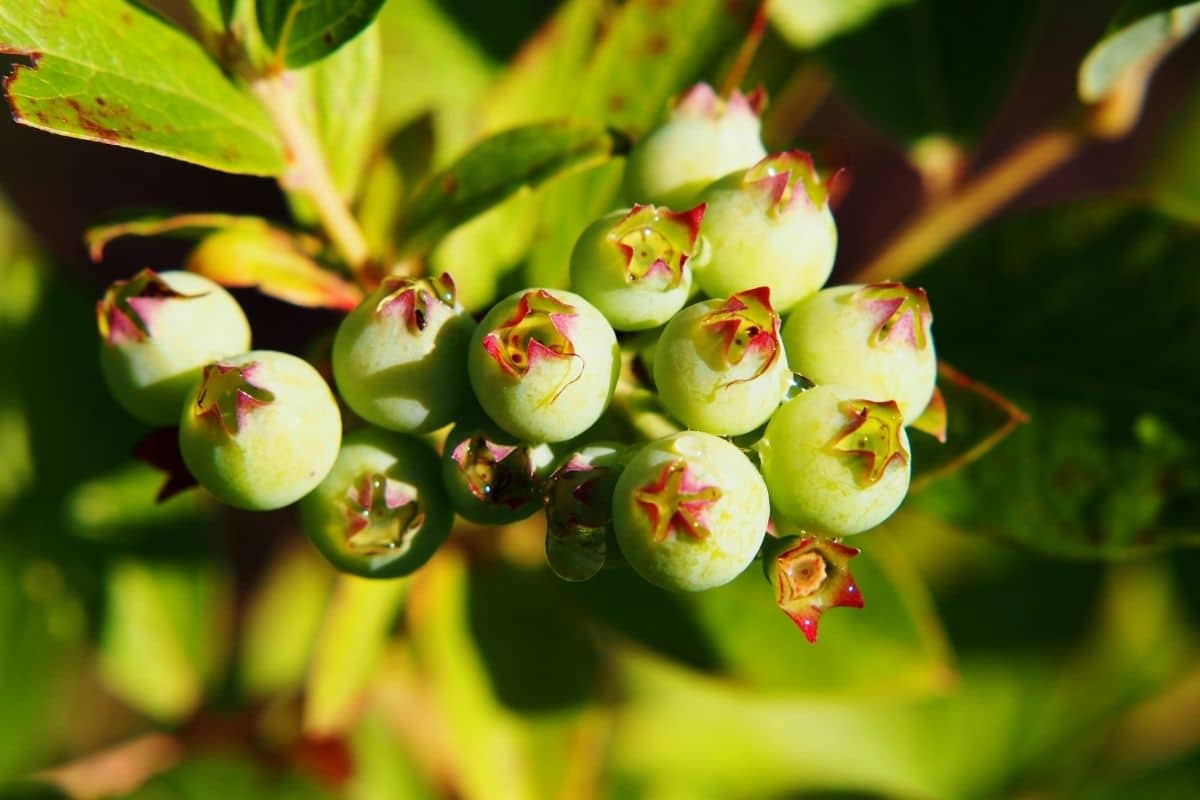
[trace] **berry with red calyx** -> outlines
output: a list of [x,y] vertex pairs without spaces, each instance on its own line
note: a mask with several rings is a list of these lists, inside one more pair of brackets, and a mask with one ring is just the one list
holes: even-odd
[[337,569],[364,577],[385,578],[405,575],[424,565],[449,534],[454,514],[438,475],[438,455],[422,440],[376,428],[362,428],[345,437],[332,469],[316,489],[300,500],[301,526],[315,546]]
[[619,546],[626,560],[643,578],[663,588],[686,591],[699,591],[726,584],[746,569],[757,554],[767,528],[771,503],[762,478],[746,456],[728,441],[704,432],[686,431],[646,444],[633,456],[618,479],[613,495],[613,524]]
[[761,113],[766,97],[760,89],[747,95],[735,90],[728,100],[721,99],[709,84],[699,82],[675,101],[667,119],[637,142],[626,160],[623,193],[630,202],[663,204],[674,207],[685,207],[694,203],[696,196],[710,183],[731,172],[749,167],[767,154],[761,140]]
[[579,295],[560,290],[528,289],[505,298],[492,308],[475,329],[468,352],[468,372],[475,395],[486,414],[503,429],[524,442],[562,442],[581,434],[598,420],[610,402],[619,373],[619,350],[613,328],[598,310]]
[[767,580],[773,587],[777,604],[799,628],[810,643],[816,643],[819,618],[825,610],[838,607],[863,608],[863,599],[848,566],[849,560],[859,554],[859,550],[829,539],[811,535],[783,537],[769,540],[763,550],[763,567]]
[[781,517],[793,525],[838,536],[857,534],[879,525],[897,509],[907,493],[911,469],[908,439],[897,403],[863,399],[844,387],[814,386],[783,404],[771,419],[763,437],[757,445],[764,479],[770,489],[773,505]]
[[452,429],[445,442],[442,459],[442,474],[443,484],[455,510],[467,519],[480,524],[499,525],[517,521],[533,515],[541,508],[543,483],[555,460],[555,452],[548,444],[524,444],[488,421],[472,419],[460,422]]
[[818,384],[834,384],[854,389],[864,397],[895,400],[907,425],[916,420],[930,403],[936,381],[937,363],[931,328],[932,316],[925,291],[890,282],[868,285],[850,285],[827,288],[806,299],[793,310],[782,330],[790,367]]
[[762,287],[735,294],[724,300],[702,301],[679,312],[665,328],[654,350],[654,377],[663,406],[688,427],[722,435],[738,435],[751,431],[767,421],[783,399],[791,380],[780,334],[780,317],[773,310],[768,289]]
[[205,366],[201,380],[184,403],[179,431],[180,448],[185,464],[202,486],[228,505],[251,510],[269,510],[289,505],[316,487],[328,473],[338,453],[341,437],[341,418],[336,401],[324,380],[312,366],[291,354],[269,351],[254,351]]
[[789,151],[768,156],[750,168],[727,176],[705,190],[700,199],[706,204],[704,236],[710,248],[705,264],[696,264],[695,277],[700,288],[711,297],[722,297],[757,286],[769,286],[776,307],[782,314],[819,289],[831,275],[837,248],[837,229],[828,203],[829,185],[820,179],[807,152]]
[[703,205],[681,213],[650,205],[635,205],[632,209],[612,212],[588,227],[577,242],[571,255],[571,288],[599,308],[616,330],[641,330],[658,326],[668,321],[687,301],[692,285],[692,270],[690,262],[697,251]]
[[158,273],[146,268],[130,279],[114,282],[97,305],[97,321],[100,334],[100,361],[102,374],[113,397],[133,416],[150,425],[171,425],[177,422],[186,396],[199,380],[203,368],[208,362],[246,352],[250,346],[250,327],[240,306],[227,291],[207,278],[188,272],[172,271]]
[[449,274],[423,279],[388,277],[342,321],[333,344],[333,373],[341,396],[355,413],[381,428],[404,432],[428,432],[452,422],[467,391],[467,378],[462,366],[475,322],[456,299],[455,285]]

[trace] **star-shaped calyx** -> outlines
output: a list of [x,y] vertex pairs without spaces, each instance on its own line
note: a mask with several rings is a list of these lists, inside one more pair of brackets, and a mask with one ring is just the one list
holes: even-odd
[[533,290],[523,294],[514,313],[498,328],[486,334],[483,339],[483,346],[504,372],[514,377],[523,377],[536,362],[547,358],[558,359],[575,357],[575,349],[570,337],[576,314],[575,307],[561,301],[547,290]]
[[781,319],[771,306],[769,288],[764,286],[737,293],[728,298],[720,308],[705,315],[700,323],[703,328],[720,338],[725,365],[739,365],[748,354],[753,354],[760,360],[755,373],[745,380],[753,380],[768,370],[779,357],[782,349],[780,335]]
[[853,470],[858,483],[864,487],[872,485],[879,481],[893,462],[903,465],[907,463],[909,456],[901,437],[904,422],[896,401],[878,402],[867,400],[849,400],[839,404],[840,411],[849,418],[849,422],[831,444],[833,450],[853,457]]
[[816,643],[819,622],[823,610],[839,607],[863,608],[863,600],[848,566],[849,560],[860,553],[858,549],[818,536],[787,536],[768,543],[764,556],[764,571],[775,592],[776,603],[800,629],[810,643]]
[[703,540],[712,535],[706,520],[708,508],[724,495],[718,487],[706,484],[698,478],[685,459],[680,458],[666,464],[656,479],[634,492],[634,499],[647,514],[651,525],[651,540],[656,543],[665,541],[673,531],[677,537],[687,536],[696,540]]
[[381,285],[382,293],[375,309],[376,314],[399,314],[412,334],[420,334],[428,325],[431,315],[453,309],[456,298],[456,288],[450,273],[443,273],[439,276],[419,279],[395,277],[385,278]]
[[380,473],[366,473],[359,477],[347,492],[346,500],[347,522],[345,543],[350,550],[360,555],[373,556],[404,553],[411,545],[413,537],[424,523],[425,513],[419,500],[417,489],[410,484],[390,478]]
[[96,306],[97,322],[101,338],[110,345],[144,341],[150,337],[152,316],[165,301],[173,299],[191,299],[202,295],[186,295],[173,290],[156,272],[147,268],[128,280],[120,280],[113,283]]
[[681,284],[686,274],[687,261],[695,251],[700,225],[706,206],[701,204],[687,211],[674,212],[667,208],[650,205],[634,205],[630,213],[608,232],[607,240],[621,251],[626,262],[625,277],[627,283],[648,279],[656,280],[665,289],[675,288]]
[[737,115],[760,116],[766,105],[767,97],[764,89],[760,86],[746,95],[736,88],[727,100],[720,97],[710,84],[702,82],[693,86],[673,101],[672,117],[696,117],[712,120],[718,119],[728,114]]
[[775,216],[786,212],[797,202],[805,203],[809,208],[822,209],[828,203],[833,176],[829,181],[822,181],[816,170],[811,155],[800,150],[792,150],[766,156],[744,173],[743,181],[745,185],[765,194],[768,200],[768,213]]
[[920,351],[928,345],[927,329],[933,319],[926,292],[920,288],[911,288],[897,282],[883,282],[864,286],[853,294],[853,301],[863,305],[876,315],[877,325],[870,334],[869,343],[878,346],[892,339],[907,343]]
[[195,413],[198,418],[210,420],[221,427],[229,435],[237,435],[249,414],[255,409],[273,402],[275,397],[273,392],[252,382],[259,367],[258,362],[252,362],[241,367],[217,362],[206,366],[203,371],[201,385],[196,401]]
[[528,448],[523,445],[512,445],[496,443],[480,432],[461,441],[453,450],[451,455],[472,494],[481,501],[514,509],[522,506],[537,498],[537,486],[534,478],[535,472]]

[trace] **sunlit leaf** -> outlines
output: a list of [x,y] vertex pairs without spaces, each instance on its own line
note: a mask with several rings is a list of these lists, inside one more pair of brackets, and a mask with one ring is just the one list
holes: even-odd
[[40,0],[0,6],[0,52],[31,56],[34,66],[18,65],[6,88],[14,116],[20,123],[69,136],[144,150],[230,172],[278,175],[284,168],[283,149],[262,107],[247,93],[235,86],[196,41],[155,15],[123,0],[74,0],[66,4]]
[[384,4],[384,0],[256,0],[257,20],[265,42],[283,64],[291,68],[301,67],[328,56],[356,36],[369,25]]
[[[1138,71],[1151,67],[1168,51],[1192,33],[1200,23],[1200,3],[1194,2],[1186,4],[1173,4],[1168,8],[1144,8],[1145,15],[1132,18],[1130,11],[1123,14],[1118,25],[1090,50],[1080,66],[1078,78],[1078,91],[1082,100],[1091,104],[1102,100],[1122,82]],[[1126,5],[1139,6],[1135,3]]]

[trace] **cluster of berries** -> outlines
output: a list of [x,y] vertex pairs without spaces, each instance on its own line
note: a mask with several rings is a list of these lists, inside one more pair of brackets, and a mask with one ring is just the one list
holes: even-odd
[[[832,271],[837,235],[824,182],[804,152],[766,153],[760,139],[757,96],[721,98],[701,84],[677,102],[668,120],[641,140],[627,158],[625,192],[639,204],[604,216],[582,232],[570,259],[571,291],[530,287],[499,301],[478,323],[458,302],[452,277],[386,278],[341,322],[332,346],[332,371],[339,397],[364,423],[343,438],[339,403],[317,370],[292,354],[250,350],[250,329],[236,301],[218,285],[188,272],[145,272],[111,287],[99,305],[103,372],[117,400],[148,424],[178,424],[180,451],[189,470],[216,498],[242,509],[273,509],[299,500],[303,527],[316,546],[341,570],[374,578],[407,574],[425,562],[448,535],[455,512],[478,523],[503,524],[546,510],[548,562],[564,579],[583,580],[618,559],[658,586],[694,592],[726,584],[761,555],[780,604],[812,639],[822,607],[861,604],[845,563],[856,551],[832,539],[871,529],[896,510],[909,488],[910,460],[906,427],[932,402],[936,367],[925,292],[894,283],[820,289]],[[622,349],[636,343],[643,374],[665,412],[684,430],[637,446],[592,434],[611,405],[622,371]],[[453,424],[438,454],[427,435]]]

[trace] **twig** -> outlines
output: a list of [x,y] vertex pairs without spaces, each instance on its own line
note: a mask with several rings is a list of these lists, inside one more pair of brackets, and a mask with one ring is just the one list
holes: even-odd
[[856,276],[856,280],[865,283],[902,279],[943,251],[961,236],[989,217],[1026,189],[1073,157],[1087,139],[1080,132],[1056,126],[1034,135],[997,163],[955,192],[921,212],[873,261]]
[[250,82],[251,89],[264,105],[284,143],[288,162],[288,170],[279,180],[284,188],[303,193],[311,202],[328,236],[342,258],[361,282],[369,278],[369,250],[366,238],[335,184],[319,144],[297,110],[289,77],[286,72],[273,72],[256,78]]
[[721,93],[723,97],[728,97],[739,88],[749,69],[759,46],[765,34],[770,0],[763,0],[756,11],[747,34],[740,47],[736,57],[727,74],[722,84]]

